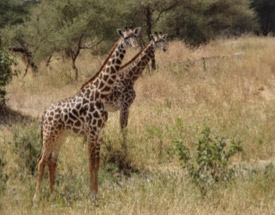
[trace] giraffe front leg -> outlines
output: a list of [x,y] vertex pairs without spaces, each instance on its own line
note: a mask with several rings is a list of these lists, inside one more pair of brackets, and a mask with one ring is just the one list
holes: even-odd
[[90,197],[92,201],[96,201],[97,197],[98,189],[98,179],[99,161],[99,157],[100,145],[98,139],[99,138],[94,135],[89,135],[88,138],[89,156],[89,161],[90,179]]
[[128,123],[129,109],[128,107],[123,107],[120,111],[120,127],[123,139],[122,146],[122,147],[124,151],[125,155],[127,155],[127,127]]

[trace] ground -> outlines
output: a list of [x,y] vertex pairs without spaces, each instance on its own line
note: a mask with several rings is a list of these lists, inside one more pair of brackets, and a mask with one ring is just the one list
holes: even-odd
[[[86,139],[68,136],[62,148],[58,165],[56,192],[54,196],[49,197],[48,179],[46,174],[42,186],[42,199],[36,208],[32,208],[32,199],[36,175],[34,164],[41,146],[39,122],[43,111],[53,102],[72,95],[78,91],[83,83],[93,75],[104,61],[104,56],[93,56],[88,53],[83,53],[77,62],[80,72],[79,81],[74,81],[70,62],[55,59],[47,69],[42,63],[38,74],[29,73],[24,77],[20,75],[14,78],[11,84],[7,87],[8,95],[7,109],[1,117],[0,126],[1,160],[4,164],[0,171],[4,183],[0,196],[0,214],[214,214],[275,214],[275,82],[275,38],[247,37],[235,39],[217,40],[197,49],[188,48],[180,41],[169,42],[167,53],[157,52],[157,71],[145,70],[135,87],[137,96],[132,106],[129,119],[128,142],[129,153],[126,158],[121,158],[121,136],[119,132],[118,113],[110,113],[104,136],[105,143],[101,150],[101,163],[99,183],[99,200],[96,206],[88,200],[88,161]],[[215,133],[241,142],[244,152],[233,157],[229,164],[235,166],[237,174],[233,181],[216,189],[209,190],[206,196],[202,197],[198,189],[180,164],[175,144],[179,139],[188,147],[194,150],[194,143],[198,138],[200,132],[206,125]],[[127,54],[126,63],[138,50],[130,50]],[[19,69],[23,67],[19,60]]]

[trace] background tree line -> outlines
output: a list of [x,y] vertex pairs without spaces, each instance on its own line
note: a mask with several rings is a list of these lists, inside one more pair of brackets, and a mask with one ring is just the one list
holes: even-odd
[[140,43],[145,43],[151,33],[156,30],[168,33],[170,39],[177,38],[192,46],[199,46],[221,35],[232,36],[238,36],[247,32],[252,32],[262,36],[271,33],[275,33],[275,0],[195,0],[191,1],[187,0],[119,0],[115,1],[99,0],[0,0],[0,33],[1,45],[12,52],[20,54],[26,63],[26,74],[29,68],[34,72],[38,72],[39,64],[44,60],[48,65],[54,54],[71,59],[72,66],[77,80],[79,72],[76,65],[77,58],[82,49],[90,49],[94,53],[106,52],[117,37],[115,29],[124,26],[142,26],[143,30]]

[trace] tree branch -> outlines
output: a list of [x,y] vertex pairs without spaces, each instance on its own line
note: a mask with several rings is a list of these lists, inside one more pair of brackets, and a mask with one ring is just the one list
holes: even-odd
[[80,49],[92,49],[99,45],[102,41],[103,43],[103,39],[102,39],[96,43],[95,44],[90,46],[86,45],[80,47]]
[[178,6],[179,2],[177,0],[176,2],[169,6],[159,11],[159,15],[158,13],[156,20],[155,18],[155,21],[151,24],[154,25],[158,22],[161,17],[162,14],[170,10],[171,10],[177,6]]

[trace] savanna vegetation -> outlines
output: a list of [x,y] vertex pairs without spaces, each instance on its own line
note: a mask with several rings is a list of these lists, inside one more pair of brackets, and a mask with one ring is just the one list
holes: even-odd
[[[0,88],[1,92],[0,127],[0,214],[274,214],[275,208],[275,63],[274,59],[275,53],[273,1],[264,0],[238,1],[233,0],[181,1],[174,0],[162,1],[128,1],[120,0],[115,2],[86,0],[37,1],[2,0],[0,4]],[[71,96],[79,90],[82,84],[97,72],[111,47],[118,37],[115,30],[126,25],[142,26],[143,31],[139,41],[142,47],[152,32],[161,31],[168,34],[167,52],[156,52],[157,70],[147,68],[135,86],[137,96],[130,112],[127,143],[128,151],[126,156],[121,146],[122,139],[119,129],[119,113],[110,113],[104,135],[104,143],[101,148],[101,159],[99,178],[99,199],[96,205],[89,201],[89,179],[87,145],[85,137],[68,136],[60,152],[54,196],[50,196],[47,173],[41,189],[41,200],[34,209],[32,201],[37,173],[36,164],[41,147],[40,123],[42,112],[53,102]],[[132,48],[127,53],[124,63],[131,59],[138,51]]]

